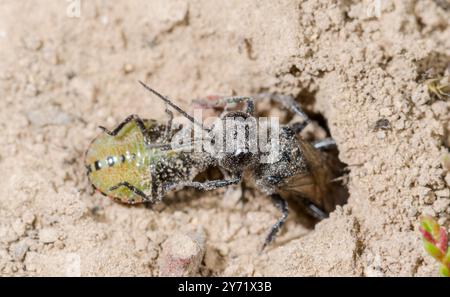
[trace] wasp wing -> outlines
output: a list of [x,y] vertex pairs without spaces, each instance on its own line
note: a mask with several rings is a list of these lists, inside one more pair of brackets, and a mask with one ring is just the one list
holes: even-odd
[[343,204],[344,200],[342,193],[340,193],[340,187],[332,181],[340,175],[340,170],[332,156],[316,149],[308,142],[298,137],[299,144],[308,169],[306,172],[298,172],[289,177],[284,179],[278,186],[279,192],[284,196],[289,196],[294,198],[296,196],[307,199],[314,204],[327,212],[333,211],[338,204]]

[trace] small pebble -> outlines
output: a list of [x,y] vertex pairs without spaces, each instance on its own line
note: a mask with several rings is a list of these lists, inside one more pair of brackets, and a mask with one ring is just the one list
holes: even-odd
[[418,210],[417,212],[417,208],[413,207],[411,207],[407,212],[408,216],[412,218],[413,217],[417,216]]
[[30,97],[34,97],[38,95],[39,93],[37,87],[33,84],[30,83],[26,85],[24,92],[26,96]]
[[0,242],[6,243],[10,243],[18,240],[19,238],[16,233],[16,232],[13,231],[11,227],[0,227]]
[[435,193],[437,197],[446,198],[450,198],[450,189],[448,188],[440,190],[439,190],[435,192]]
[[436,213],[442,213],[449,209],[450,203],[450,199],[441,198],[443,199],[441,199],[436,200],[433,204],[433,208]]
[[445,181],[448,187],[449,186],[450,188],[450,173],[447,173],[445,177]]
[[23,236],[25,234],[26,228],[26,224],[24,223],[19,219],[18,219],[13,222],[12,227],[13,229],[19,237]]
[[58,233],[55,229],[51,228],[47,228],[39,231],[39,240],[43,243],[51,243],[55,242],[58,238]]
[[430,191],[425,197],[424,195],[424,200],[423,198],[424,203],[429,204],[431,204],[436,200],[436,196],[434,192]]
[[381,140],[385,138],[386,137],[386,133],[383,131],[379,131],[376,133],[376,137]]
[[434,210],[431,206],[425,206],[422,210],[422,215],[427,215],[435,218],[436,214]]
[[28,251],[29,247],[28,243],[24,240],[16,244],[13,245],[12,244],[10,248],[12,256],[13,257],[15,261],[22,261]]
[[32,225],[34,223],[35,219],[35,215],[31,212],[30,211],[26,211],[22,216],[22,220],[25,224]]
[[426,187],[418,187],[417,189],[419,196],[424,203],[427,204],[431,204],[436,200],[436,196],[434,192],[430,189]]
[[124,74],[128,74],[134,71],[134,66],[132,64],[128,64],[128,63],[124,65],[122,69],[123,69]]
[[43,41],[31,35],[32,36],[29,36],[23,40],[25,48],[26,48],[33,51],[37,51],[41,49],[43,45]]
[[438,219],[437,222],[438,224],[442,226],[446,224],[447,220],[447,219],[446,217],[442,217]]

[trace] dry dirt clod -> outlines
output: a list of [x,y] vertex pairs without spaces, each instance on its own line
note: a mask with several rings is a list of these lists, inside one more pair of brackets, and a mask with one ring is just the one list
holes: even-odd
[[436,213],[443,213],[447,210],[448,210],[450,203],[450,199],[438,199],[440,200],[436,200],[433,205],[433,208]]
[[31,36],[30,36],[23,39],[23,43],[26,49],[33,51],[37,51],[41,49],[43,45],[43,41],[41,39]]
[[15,241],[19,239],[18,235],[12,229],[8,227],[4,227],[0,226],[0,242],[5,243],[10,243]]
[[24,258],[27,252],[28,252],[29,246],[28,242],[26,240],[22,240],[16,244],[11,245],[10,250],[11,250],[11,254],[13,257],[15,261],[22,261]]
[[160,276],[193,276],[197,274],[205,252],[205,238],[204,231],[201,229],[194,233],[186,233],[188,234],[180,233],[174,234],[165,241],[162,246],[162,253],[159,260]]
[[135,69],[134,65],[127,63],[123,65],[122,69],[124,73],[124,74],[128,74],[134,71]]
[[55,242],[58,238],[58,231],[52,228],[47,228],[39,231],[39,240],[43,243],[51,243]]
[[441,198],[445,198],[449,199],[450,197],[450,189],[448,188],[440,190],[439,190],[435,192],[437,197]]
[[449,186],[450,188],[450,173],[447,173],[445,177],[445,179],[447,186]]
[[34,223],[35,219],[35,215],[32,213],[28,211],[26,211],[22,216],[22,220],[25,224],[30,225],[32,225]]
[[19,237],[23,236],[24,235],[26,230],[26,226],[25,223],[18,219],[12,225],[13,230],[14,230]]

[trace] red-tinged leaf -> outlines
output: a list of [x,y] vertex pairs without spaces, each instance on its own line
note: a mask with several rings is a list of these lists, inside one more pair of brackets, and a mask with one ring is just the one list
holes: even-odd
[[450,269],[447,267],[443,265],[441,265],[439,271],[442,276],[446,277],[450,277]]
[[450,248],[447,248],[447,252],[445,256],[442,261],[445,266],[446,264],[449,268],[450,270]]
[[421,218],[421,226],[426,232],[431,233],[432,231],[432,226],[431,228],[432,223],[431,222],[433,219],[429,216],[425,216]]
[[444,254],[446,253],[447,249],[448,242],[447,239],[447,235],[446,231],[444,227],[441,227],[440,229],[439,238],[439,242],[437,243],[438,247],[442,252]]
[[444,255],[439,248],[438,248],[433,244],[429,242],[424,240],[423,242],[425,250],[433,257],[439,261],[441,261],[442,260]]
[[433,219],[433,224],[431,225],[432,229],[432,230],[431,234],[436,241],[438,240],[440,233],[440,227],[438,223],[434,220]]
[[439,271],[442,276],[450,277],[450,249],[448,246],[448,235],[446,231],[443,227],[440,227],[436,220],[430,216],[425,216],[421,218],[419,230],[421,232],[423,239],[423,244],[426,251],[434,258],[441,263]]
[[436,242],[433,238],[430,233],[425,230],[421,227],[419,227],[420,232],[422,233],[423,239],[431,243],[435,244]]
[[439,235],[439,231],[440,227],[436,220],[432,217],[427,215],[427,216],[422,217],[421,221],[421,225],[423,229],[424,229],[429,233],[430,233],[432,237],[436,240],[437,239]]

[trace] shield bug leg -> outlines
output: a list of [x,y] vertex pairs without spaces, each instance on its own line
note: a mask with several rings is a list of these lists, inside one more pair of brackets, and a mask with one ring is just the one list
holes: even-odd
[[123,121],[112,131],[111,131],[106,128],[102,126],[98,127],[105,132],[107,134],[111,136],[116,136],[122,129],[125,125],[132,121],[134,121],[139,129],[143,135],[145,144],[149,144],[149,140],[147,136],[145,125],[143,121],[138,115],[134,114],[133,114],[129,116]]
[[[127,188],[135,194],[139,196],[143,199],[143,202],[147,202],[153,200],[151,199],[153,198],[148,196],[139,189],[127,182],[121,182],[113,186],[109,189],[109,191],[113,191],[121,187],[123,187]],[[133,204],[133,201],[128,201],[128,203]]]
[[313,143],[314,148],[319,149],[319,150],[326,149],[334,147],[336,147],[336,142],[331,138],[326,138],[321,140],[320,140]]
[[270,232],[267,236],[263,245],[262,250],[269,244],[273,241],[280,228],[282,227],[286,220],[288,216],[288,205],[286,201],[280,195],[276,194],[272,194],[270,197],[274,205],[277,209],[281,211],[282,215],[271,228]]

